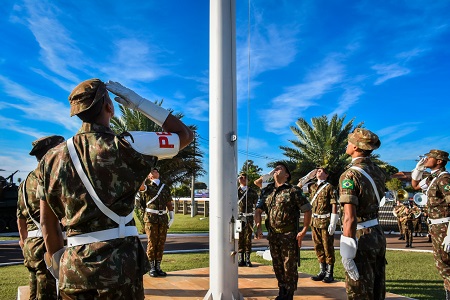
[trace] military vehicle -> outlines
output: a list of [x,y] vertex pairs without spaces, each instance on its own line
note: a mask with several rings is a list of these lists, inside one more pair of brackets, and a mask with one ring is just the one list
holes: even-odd
[[17,232],[17,220],[16,213],[17,209],[18,191],[18,187],[13,181],[13,176],[19,171],[17,170],[6,178],[0,176],[0,232]]

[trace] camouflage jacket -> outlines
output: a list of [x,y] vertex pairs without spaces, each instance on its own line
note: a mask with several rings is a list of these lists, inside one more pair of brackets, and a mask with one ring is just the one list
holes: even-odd
[[[139,192],[139,196],[140,202],[139,204],[141,209],[144,210],[147,208],[160,211],[166,211],[166,207],[172,200],[169,186],[165,185],[156,199],[151,203],[147,205],[150,200],[156,196],[161,187],[162,182],[158,185],[150,181],[150,183],[145,186],[147,187],[146,191]],[[166,213],[162,215],[146,212],[144,215],[144,222],[156,223],[161,224],[168,224],[168,216]]]
[[[330,183],[320,190],[313,203],[311,203],[312,207],[312,213],[313,213],[311,226],[318,228],[327,228],[330,223],[330,219],[332,211],[332,204],[337,204],[337,198],[335,189]],[[312,184],[308,186],[308,190],[310,195],[311,202],[315,196],[318,190],[327,183],[326,181],[317,186],[317,182]],[[320,218],[314,217],[315,214],[318,215],[330,214],[330,217],[324,218]]]
[[[97,124],[83,123],[81,128],[73,138],[73,142],[85,173],[101,201],[110,209],[120,216],[125,216],[132,212],[134,207],[135,195],[156,162],[156,157],[144,155],[135,151],[123,137],[115,135],[111,129]],[[133,283],[149,269],[149,264],[138,237],[127,237],[125,238],[71,247],[66,250],[61,259],[60,280],[60,287],[64,289],[72,289],[77,290],[110,288],[119,285]],[[39,199],[46,201],[57,217],[63,220],[67,228],[67,237],[71,236],[118,227],[116,223],[101,212],[90,196],[76,171],[69,154],[66,141],[48,151],[39,164],[39,186],[37,194]],[[134,225],[134,219],[126,225]]]
[[[17,219],[26,219],[27,231],[37,230],[38,228],[31,218],[33,218],[36,222],[40,223],[40,201],[36,197],[36,191],[38,184],[36,173],[36,169],[28,174],[27,178],[19,185],[18,195],[17,214]],[[23,193],[23,186],[25,183],[25,195]],[[24,195],[27,201],[25,206],[24,199]]]
[[[339,202],[342,206],[347,203],[354,204],[356,208],[357,221],[358,223],[373,219],[378,218],[379,203],[372,185],[371,183],[363,174],[356,170],[348,168],[340,177],[339,182],[339,194],[340,192]],[[362,158],[358,158],[351,164],[362,169],[369,174],[375,183],[380,199],[385,193],[385,185],[386,177],[383,171],[367,157]]]
[[[445,167],[431,174],[427,179],[426,182],[428,186],[428,189],[426,193],[428,198],[427,204],[428,208],[428,214],[429,218],[434,219],[446,217],[450,217],[450,174],[448,173],[440,174],[445,171]],[[431,184],[434,178],[438,178]]]
[[271,183],[261,191],[261,201],[258,202],[257,208],[264,210],[269,221],[268,223],[270,227],[268,230],[272,230],[276,233],[281,233],[294,232],[299,221],[300,213],[301,212],[311,211],[311,205],[302,193],[301,189],[296,186],[286,183],[276,188],[274,183]]
[[257,194],[252,188],[248,187],[247,188],[247,192],[245,196],[245,191],[240,187],[238,187],[238,201],[239,213],[253,213],[254,207],[255,206],[258,199],[258,195]]

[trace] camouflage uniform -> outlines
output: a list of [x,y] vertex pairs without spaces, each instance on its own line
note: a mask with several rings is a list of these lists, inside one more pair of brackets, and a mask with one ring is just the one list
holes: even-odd
[[150,200],[156,196],[163,183],[161,182],[157,185],[151,181],[146,184],[147,190],[139,192],[140,206],[142,210],[149,209],[161,211],[161,214],[147,212],[144,214],[145,230],[148,238],[147,255],[150,262],[157,261],[161,261],[163,256],[164,247],[167,235],[168,227],[168,216],[166,210],[167,205],[173,200],[170,193],[170,188],[165,184],[159,195],[153,202],[147,205]]
[[311,211],[311,205],[298,187],[286,183],[276,188],[273,182],[261,191],[261,197],[256,206],[266,212],[266,227],[268,231],[268,236],[270,251],[272,257],[273,265],[279,288],[284,289],[291,293],[297,289],[298,277],[297,261],[298,261],[299,250],[296,238],[298,231],[300,212]]
[[[335,262],[334,239],[334,235],[330,235],[328,232],[328,227],[330,224],[330,218],[332,211],[332,204],[337,205],[336,192],[334,188],[330,183],[323,188],[319,193],[312,204],[312,221],[311,226],[315,250],[319,263],[324,264],[333,265]],[[328,182],[324,181],[319,185],[316,183],[310,185],[308,189],[312,199],[320,188]],[[318,216],[330,215],[324,219]]]
[[[357,252],[354,261],[356,265],[360,276],[358,281],[352,280],[346,272],[346,290],[348,299],[384,299],[386,291],[385,284],[385,266],[387,263],[385,258],[386,248],[386,241],[382,227],[379,225],[371,227],[357,230],[356,235],[358,242]],[[372,186],[369,180],[361,172],[349,168],[341,175],[339,180],[340,194],[339,202],[343,206],[348,203],[356,205],[356,214],[358,223],[378,218],[378,212],[379,204]],[[383,195],[385,190],[385,182],[386,178],[382,170],[367,157],[353,159],[352,165],[361,168],[371,176],[376,185],[379,195]]]
[[[44,255],[46,249],[42,235],[35,237],[29,237],[25,239],[23,248],[24,264],[29,271],[30,299],[57,299],[56,280],[47,269],[44,259]],[[33,220],[40,222],[40,205],[39,201],[36,197],[37,180],[35,171],[32,171],[20,185],[18,193],[18,199],[17,218],[22,219],[26,219],[27,231],[30,232],[40,230]],[[23,187],[25,184],[25,196],[23,193]],[[26,207],[24,202],[25,198],[27,202]]]
[[413,238],[414,226],[414,218],[415,220],[414,214],[416,210],[412,208],[406,207],[400,212],[400,219],[402,223],[403,233],[404,236],[406,241],[406,247],[412,247]]
[[[448,173],[440,174],[445,172],[445,168],[441,168],[428,177],[426,181],[428,188],[427,193],[428,199],[427,203],[428,209],[428,217],[431,219],[436,219],[450,217],[450,174]],[[429,225],[429,234],[430,232],[433,247],[433,251],[437,269],[444,280],[445,290],[450,291],[450,254],[444,251],[442,245],[444,238],[447,234],[447,228],[449,223],[443,223],[441,224],[437,224]],[[430,185],[434,178],[437,178],[431,186]]]
[[240,265],[244,265],[244,252],[246,256],[245,260],[248,261],[247,265],[251,267],[250,259],[250,255],[252,247],[252,236],[254,220],[253,214],[254,208],[258,199],[257,193],[251,188],[247,186],[246,191],[243,190],[242,187],[238,187],[238,196],[239,218],[245,222],[243,225],[242,231],[239,233],[238,248]]
[[[128,237],[70,247],[66,249],[61,259],[59,288],[64,297],[92,297],[100,295],[111,298],[144,299],[143,276],[149,269],[149,264],[138,236],[128,236]],[[115,213],[121,216],[127,215],[134,209],[134,197],[141,184],[156,162],[156,157],[144,155],[134,150],[122,136],[116,136],[110,128],[98,124],[83,122],[82,127],[73,138],[73,142],[85,173],[102,202]],[[117,228],[117,224],[101,212],[88,193],[79,176],[70,157],[66,143],[63,143],[49,151],[40,164],[39,190],[41,200],[46,201],[57,217],[66,221],[68,237],[96,231]],[[135,225],[133,219],[126,225]]]

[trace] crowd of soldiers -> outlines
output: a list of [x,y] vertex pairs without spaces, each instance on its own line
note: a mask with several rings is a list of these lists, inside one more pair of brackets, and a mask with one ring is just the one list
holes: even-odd
[[[193,141],[193,132],[177,118],[164,109],[116,82],[105,83],[98,79],[90,79],[79,84],[69,96],[71,116],[77,115],[82,121],[81,129],[67,141],[61,136],[49,136],[34,141],[30,155],[37,157],[38,165],[20,185],[17,214],[21,245],[24,255],[24,263],[30,273],[30,294],[32,298],[47,299],[61,298],[66,299],[144,299],[143,275],[147,273],[153,277],[168,275],[160,268],[168,229],[174,221],[173,204],[169,189],[159,178],[159,172],[155,165],[158,159],[169,159]],[[378,220],[380,195],[384,195],[386,175],[370,158],[372,151],[380,147],[381,143],[377,135],[367,129],[357,128],[348,137],[346,152],[351,158],[351,163],[340,176],[338,189],[327,181],[329,174],[328,166],[319,166],[300,179],[297,185],[290,184],[291,172],[286,164],[278,162],[273,171],[254,182],[261,188],[259,193],[249,188],[247,174],[241,173],[238,178],[238,194],[239,220],[243,226],[239,236],[238,265],[251,267],[252,232],[258,240],[262,237],[262,214],[264,213],[270,252],[279,290],[278,300],[292,300],[298,283],[299,250],[310,225],[320,271],[310,279],[327,283],[334,282],[335,253],[333,243],[340,210],[342,214],[341,222],[340,253],[346,276],[345,281],[348,299],[385,299],[386,238]],[[450,206],[450,174],[444,169],[450,156],[445,151],[431,150],[417,165],[412,174],[412,187],[427,192],[430,233],[437,267],[444,280],[447,299],[450,299]],[[110,122],[115,112],[108,91],[116,95],[115,100],[124,106],[138,111],[164,129],[164,133],[134,132],[117,135],[110,129]],[[404,230],[407,247],[412,247],[414,222],[417,212],[413,206],[404,205],[397,213]],[[133,217],[135,205],[145,212],[144,219],[148,242],[146,254],[140,241]],[[431,176],[422,179],[425,168],[431,168]],[[299,227],[300,212],[304,214],[303,227]]]

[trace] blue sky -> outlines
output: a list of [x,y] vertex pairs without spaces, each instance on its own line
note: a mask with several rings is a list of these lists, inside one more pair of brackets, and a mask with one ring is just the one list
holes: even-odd
[[[382,145],[376,152],[386,161],[404,171],[413,170],[417,156],[433,148],[450,151],[449,117],[450,71],[450,1],[330,1],[317,0],[263,1],[250,1],[250,15],[248,1],[238,1],[236,14],[238,123],[238,170],[247,157],[268,172],[267,162],[283,158],[279,145],[292,146],[287,140],[295,138],[290,129],[298,118],[309,120],[314,117],[337,114],[346,117],[346,121],[364,122],[365,126],[379,135]],[[79,82],[91,78],[119,81],[152,101],[164,99],[163,106],[185,114],[184,122],[198,126],[200,148],[206,153],[204,166],[208,171],[209,0],[125,1],[33,1],[6,1],[0,8],[0,150],[0,175],[5,176],[16,170],[21,171],[14,176],[24,178],[36,165],[35,158],[28,155],[33,139],[56,133],[69,139],[82,124],[76,117],[69,118],[68,94]],[[205,177],[198,180],[209,182]]]

